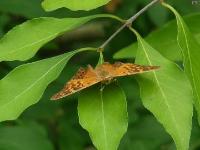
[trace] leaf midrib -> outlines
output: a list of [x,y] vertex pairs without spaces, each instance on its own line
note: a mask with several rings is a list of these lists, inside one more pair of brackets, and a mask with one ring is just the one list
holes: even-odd
[[104,136],[105,150],[107,150],[107,145],[108,147],[107,140],[106,128],[105,119],[104,105],[103,98],[103,90],[101,87],[100,92],[101,108],[102,118],[102,123]]

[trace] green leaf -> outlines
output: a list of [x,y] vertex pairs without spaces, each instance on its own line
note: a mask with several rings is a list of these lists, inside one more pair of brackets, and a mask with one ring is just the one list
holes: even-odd
[[[161,5],[159,5],[155,7],[152,7],[152,9],[149,9],[148,12],[149,17],[154,24],[158,26],[164,25],[168,18],[168,12],[164,9],[163,8]],[[146,3],[148,3],[147,1]]]
[[79,121],[82,127],[88,131],[92,140],[94,144],[98,150],[116,150],[120,142],[120,140],[126,131],[127,129],[128,124],[127,117],[127,110],[125,94],[124,93],[120,87],[114,84],[112,84],[107,86],[103,89],[97,86],[90,88],[80,93],[78,104],[79,120]]
[[[89,137],[87,134],[78,124],[77,114],[74,112],[75,108],[74,107],[73,112],[67,110],[68,112],[67,119],[64,117],[63,116],[63,120],[58,123],[59,125],[58,130],[59,128],[59,134],[58,132],[59,138],[59,150],[82,150],[86,149],[86,145],[91,142],[90,141]],[[70,108],[72,106],[71,102],[70,104]],[[71,114],[73,114],[73,117],[71,117]],[[68,114],[71,113],[70,115]]]
[[199,44],[191,33],[189,29],[186,24],[182,18],[174,8],[167,4],[163,3],[164,6],[168,8],[175,14],[177,22],[178,28],[178,42],[181,48],[183,56],[184,60],[183,58],[184,68],[186,73],[189,78],[193,88],[193,91],[195,99],[195,106],[198,113],[198,119],[200,124],[200,65],[199,61],[200,53],[200,44]]
[[93,16],[86,17],[80,18],[66,18],[62,19],[47,17],[41,18],[37,18],[26,22],[18,26],[17,26],[7,33],[0,41],[0,61],[8,61],[19,60],[23,61],[28,59],[35,55],[36,52],[45,44],[60,35],[67,31],[68,31],[80,26],[85,23],[92,19],[99,17],[105,17],[110,15],[95,15]]
[[145,107],[152,112],[157,119],[164,127],[174,140],[176,144],[178,150],[188,150],[191,131],[192,119],[193,110],[192,101],[193,97],[192,94],[192,90],[189,82],[183,71],[174,63],[168,60],[161,55],[145,41],[144,41],[140,35],[133,30],[136,34],[138,39],[138,51],[136,59],[136,64],[149,65],[155,65],[160,66],[159,70],[149,73],[137,76],[137,80],[139,83],[141,94],[142,101]]
[[[161,28],[157,29],[159,30],[154,31],[148,35],[145,39],[148,43],[149,43],[156,49],[164,56],[171,60],[176,61],[182,61],[181,49],[180,48],[177,41],[177,37],[176,32],[177,34],[176,24],[176,20],[172,20],[174,21],[171,21]],[[188,16],[183,17],[190,28],[191,31],[194,35],[198,42],[199,44],[200,42],[200,27],[199,29],[200,23],[200,13],[196,13]],[[115,59],[120,59],[133,58],[136,56],[137,46],[137,42],[136,42],[125,48],[117,52],[114,56]],[[159,42],[158,40],[159,38]]]
[[1,0],[0,3],[0,11],[4,13],[9,13],[9,14],[11,13],[15,15],[20,15],[24,16],[28,18],[32,18],[36,17],[43,16],[47,15],[40,5],[41,0],[16,0],[12,1],[8,0]]
[[58,77],[61,72],[70,58],[77,53],[81,51],[82,50],[78,50],[76,51],[70,52],[56,57],[50,58],[35,62],[19,66],[8,74],[6,77],[1,80],[0,81],[0,121],[11,120],[13,120],[17,118],[25,109],[34,104],[37,103],[43,94],[47,86]]
[[52,150],[54,149],[53,146],[48,139],[47,133],[46,133],[45,129],[37,124],[33,124],[33,122],[31,125],[15,126],[5,126],[0,127],[0,149],[3,150],[37,150]]
[[169,135],[167,135],[164,129],[156,120],[153,116],[149,115],[145,115],[145,117],[140,116],[139,120],[133,124],[130,124],[129,122],[129,128],[127,132],[121,143],[119,150],[160,150],[159,146],[160,147],[165,147],[166,149],[167,150],[171,150],[167,148],[169,144],[169,141],[172,142]]
[[65,7],[74,11],[81,10],[85,10],[89,11],[89,10],[97,8],[106,4],[111,0],[97,0],[93,1],[89,0],[69,0],[71,1],[67,0],[44,0],[42,3],[43,8],[47,11],[51,11],[59,8]]

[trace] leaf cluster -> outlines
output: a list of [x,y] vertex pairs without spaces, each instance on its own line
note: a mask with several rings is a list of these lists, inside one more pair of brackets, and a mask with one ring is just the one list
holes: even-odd
[[[161,27],[144,38],[137,32],[143,30],[146,34],[151,28],[142,27],[138,29],[140,25],[144,25],[146,20],[138,20],[137,31],[129,26],[129,33],[121,36],[127,40],[116,39],[108,47],[103,53],[98,53],[98,45],[103,41],[88,42],[91,47],[81,48],[86,42],[72,47],[78,49],[65,52],[51,52],[58,49],[56,38],[60,43],[72,35],[73,39],[68,39],[69,43],[75,39],[78,27],[78,35],[82,28],[87,32],[94,19],[112,19],[123,22],[118,16],[125,16],[130,6],[120,8],[122,13],[117,16],[109,14],[96,14],[99,10],[92,10],[110,2],[109,0],[87,1],[71,0],[70,2],[63,0],[43,0],[42,7],[46,10],[55,12],[47,13],[37,7],[37,1],[23,2],[23,0],[16,0],[26,6],[33,3],[34,8],[26,7],[29,13],[21,9],[16,5],[16,9],[5,9],[11,5],[8,0],[1,0],[0,5],[0,11],[8,13],[15,13],[31,19],[14,27],[0,39],[0,68],[2,73],[0,83],[0,119],[1,123],[0,128],[0,149],[11,150],[40,149],[51,150],[55,148],[80,150],[91,146],[90,137],[94,146],[99,150],[131,149],[166,149],[170,150],[175,148],[179,150],[198,149],[199,145],[198,139],[200,134],[197,121],[192,127],[192,118],[200,118],[200,93],[199,76],[200,64],[198,60],[200,46],[199,13],[193,14],[182,18],[180,14],[173,7],[168,4],[157,5],[146,13],[153,25]],[[76,102],[76,95],[68,98],[74,101],[48,102],[50,96],[62,86],[63,82],[70,78],[83,61],[84,66],[89,62],[95,65],[103,62],[105,58],[112,61],[112,54],[114,59],[121,59],[143,65],[161,66],[160,70],[128,78],[120,79],[117,83],[113,83],[104,87],[100,84],[87,89],[81,92]],[[3,27],[10,22],[10,16],[8,14],[0,16],[0,32],[4,34]],[[79,13],[57,8],[65,7],[74,11],[82,10],[91,11],[91,16],[89,12],[84,12],[82,18]],[[167,20],[170,13],[175,15],[176,19],[162,26]],[[131,8],[133,12],[137,10],[137,6],[148,2],[144,0],[139,2],[134,2],[135,8]],[[99,30],[98,34],[102,35],[102,27],[96,26],[95,33]],[[45,59],[39,50],[48,49]],[[193,117],[193,106],[197,112],[197,116]],[[79,126],[78,122],[84,129],[88,131],[89,135]],[[78,114],[76,114],[76,103],[78,103]],[[9,73],[5,68],[13,68]],[[121,50],[113,52],[114,47]],[[119,49],[130,43],[128,47]],[[66,12],[71,12],[70,18]],[[113,26],[106,34],[113,30]],[[46,136],[49,129],[49,137]],[[150,114],[154,115],[156,121]],[[42,119],[43,123],[39,123]]]

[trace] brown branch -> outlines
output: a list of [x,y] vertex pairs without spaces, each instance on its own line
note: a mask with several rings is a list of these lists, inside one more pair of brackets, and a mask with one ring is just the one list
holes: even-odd
[[135,20],[142,14],[155,4],[161,1],[162,0],[153,0],[152,2],[147,5],[137,13],[126,21],[122,26],[107,39],[98,49],[98,51],[103,51],[104,49],[111,40],[112,42],[112,38],[113,40],[116,36],[117,35],[125,28],[128,26],[129,28]]

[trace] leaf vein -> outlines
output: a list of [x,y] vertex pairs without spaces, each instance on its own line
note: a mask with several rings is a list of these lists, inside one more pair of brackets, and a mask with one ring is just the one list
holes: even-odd
[[[177,129],[179,129],[176,122],[177,122],[173,114],[170,106],[167,100],[167,98],[163,89],[160,85],[159,80],[155,71],[152,71],[154,75],[156,82],[160,90],[165,103],[168,108],[170,114],[173,122],[174,122],[175,127],[177,131],[180,131]],[[153,65],[145,49],[145,45],[144,47],[142,40],[139,38],[141,45],[142,46],[146,57],[150,65]],[[177,133],[179,137],[179,139],[182,139],[182,137],[179,132]]]
[[14,102],[22,95],[28,91],[33,87],[43,78],[52,70],[57,66],[64,60],[68,57],[70,57],[68,56],[66,57],[65,57],[58,62],[54,65],[43,75],[37,80],[34,82],[27,88],[19,94],[12,99],[14,100],[9,101],[9,102],[4,104],[4,105],[1,106],[1,108],[3,108],[10,104],[10,103]]
[[[188,59],[189,57],[189,62],[190,68],[189,66],[192,78],[192,84],[194,85],[194,89],[198,99],[199,101],[199,95],[197,91],[197,87],[195,83],[194,74],[192,63],[191,56],[189,50],[189,46],[187,38],[185,29],[183,24],[181,20],[178,18],[182,28],[185,39],[187,49]],[[197,101],[198,103],[200,102],[198,101]]]
[[107,137],[106,130],[105,117],[104,107],[103,96],[103,89],[101,89],[100,92],[101,105],[102,119],[103,132],[104,136],[105,146],[105,150],[107,149],[107,144],[108,146],[107,141]]

